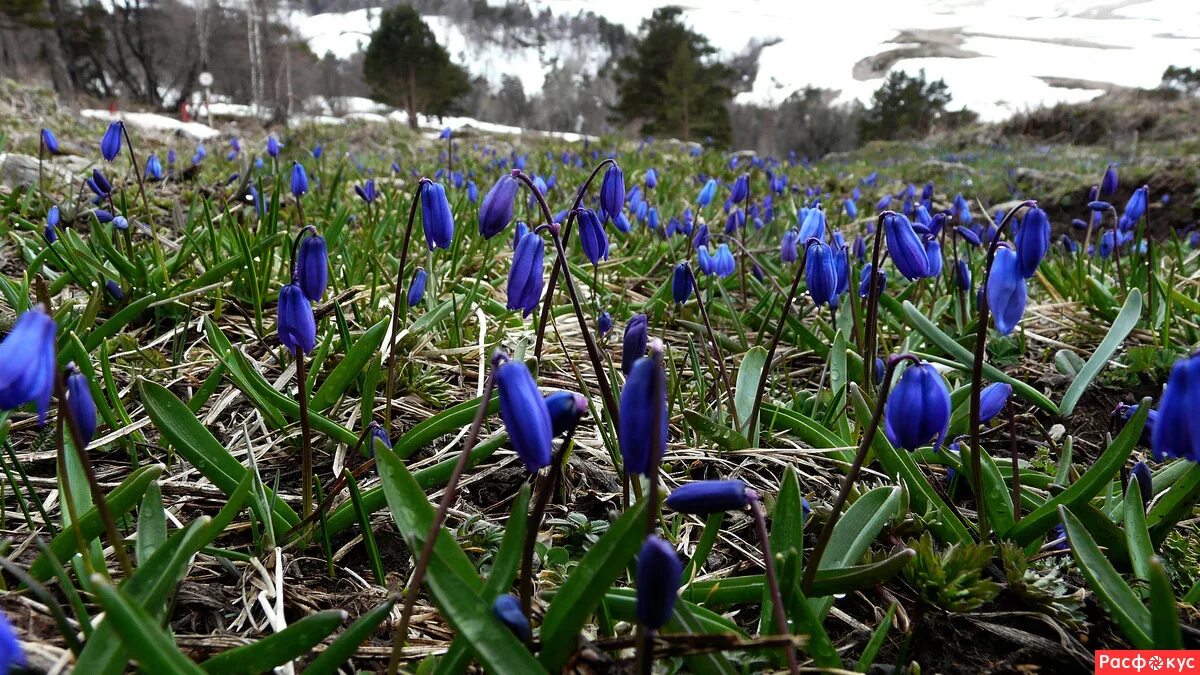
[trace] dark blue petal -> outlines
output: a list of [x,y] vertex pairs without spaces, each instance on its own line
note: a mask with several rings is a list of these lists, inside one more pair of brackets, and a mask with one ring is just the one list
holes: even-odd
[[506,361],[497,368],[495,375],[500,403],[500,413],[513,448],[529,472],[536,472],[550,463],[553,434],[550,414],[545,401],[525,364],[517,361]]
[[743,509],[749,502],[745,484],[739,480],[708,480],[689,483],[683,485],[671,492],[665,502],[677,512],[704,515],[718,512]]
[[657,536],[651,535],[646,540],[639,554],[637,562],[636,587],[637,594],[636,613],[638,619],[646,628],[659,629],[668,622],[671,616],[681,581],[683,565],[675,551],[671,546]]

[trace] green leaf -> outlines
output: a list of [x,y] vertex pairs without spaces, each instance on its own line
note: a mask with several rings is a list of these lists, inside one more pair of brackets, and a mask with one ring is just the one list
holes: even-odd
[[303,675],[337,675],[339,668],[351,658],[362,643],[369,639],[378,627],[389,615],[396,601],[393,597],[363,615],[340,635],[304,669]]
[[626,566],[636,555],[644,539],[647,502],[643,499],[619,517],[590,549],[561,587],[547,609],[541,629],[542,651],[538,659],[544,667],[553,672],[559,672],[576,648],[578,634],[614,582],[625,572]]
[[[247,474],[247,469],[222,446],[213,435],[173,393],[156,383],[141,379],[139,386],[142,401],[150,418],[165,440],[169,443],[206,478],[227,495],[232,494]],[[273,498],[273,493],[264,486],[263,490],[267,493],[272,511],[269,515],[276,531],[283,532],[299,522],[299,517],[281,499]],[[268,514],[261,513],[258,504],[251,503],[259,519],[266,518]]]
[[714,420],[707,415],[690,410],[684,410],[683,414],[690,427],[702,436],[727,451],[745,450],[751,447],[749,440],[737,431]]
[[[834,570],[851,566],[859,561],[872,543],[901,506],[902,492],[899,487],[882,486],[866,492],[848,508],[836,524],[818,566],[818,570]],[[832,595],[817,599],[810,599],[809,603],[818,617],[824,617],[833,603]],[[808,560],[806,564],[811,565],[814,561]]]
[[1064,417],[1069,416],[1085,391],[1107,362],[1120,347],[1123,341],[1136,326],[1142,312],[1142,297],[1139,289],[1134,288],[1129,291],[1128,296],[1120,312],[1114,321],[1105,337],[1089,359],[1072,381],[1059,405],[1059,414]]
[[1120,629],[1136,648],[1147,649],[1152,646],[1152,642],[1144,627],[1150,626],[1150,613],[1137,595],[1123,580],[1082,524],[1065,506],[1058,506],[1058,512],[1067,534],[1072,553],[1083,576],[1087,579],[1089,586],[1109,612]]
[[[896,552],[882,560],[866,564],[819,571],[814,578],[812,596],[817,597],[849,593],[874,586],[897,575],[915,557],[915,550],[906,548]],[[720,606],[758,603],[765,588],[765,575],[760,574],[696,581],[687,586],[680,596],[698,604]]]
[[846,441],[840,438],[818,422],[803,414],[782,406],[764,402],[761,408],[760,415],[764,423],[774,430],[782,430],[790,432],[812,447],[820,449],[840,449],[828,455],[848,463],[853,459],[853,450],[846,449]]
[[174,642],[145,611],[132,602],[127,596],[112,586],[101,575],[92,575],[91,582],[98,599],[106,612],[105,623],[113,625],[121,641],[137,661],[148,672],[201,675],[205,672],[179,651]]
[[167,531],[164,506],[162,502],[161,491],[157,479],[149,484],[145,493],[138,511],[138,522],[136,544],[137,560],[139,564],[150,558],[154,552],[166,541]]
[[[690,671],[699,675],[737,675],[738,671],[724,654],[718,651],[687,655],[683,658],[688,666]],[[690,603],[677,600],[673,613],[671,623],[678,623],[678,629],[689,634],[698,635],[706,634],[705,627],[691,607]]]
[[742,433],[748,439],[751,446],[757,445],[758,430],[748,428],[750,414],[756,397],[758,384],[761,374],[766,362],[767,353],[765,347],[757,346],[747,351],[743,356],[737,376],[734,395],[736,412],[743,426]]
[[311,410],[322,412],[330,409],[363,371],[382,343],[390,320],[384,319],[368,330],[348,347],[344,357],[311,396],[309,404]]
[[343,610],[323,610],[302,618],[278,632],[246,645],[227,650],[208,659],[201,664],[202,669],[211,675],[251,675],[268,672],[306,654],[334,631],[346,620],[347,616]]
[[1182,519],[1189,517],[1200,495],[1200,465],[1184,460],[1178,460],[1159,473],[1165,478],[1165,474],[1172,473],[1179,468],[1186,467],[1186,471],[1153,504],[1145,520],[1150,529],[1150,536],[1155,545],[1161,545],[1168,535]]
[[[1014,524],[1014,515],[1010,485],[1006,484],[995,461],[981,444],[980,451],[980,457],[982,469],[982,484],[987,510],[987,515],[991,518],[993,528],[997,536],[1002,537]],[[965,475],[969,476],[970,472],[969,462],[964,461]],[[969,450],[964,456],[969,458]]]
[[128,324],[142,314],[157,297],[154,295],[147,295],[130,303],[104,322],[88,331],[82,339],[87,352],[90,353],[96,349],[102,341],[115,335]]
[[1136,412],[1109,446],[1089,469],[1076,481],[1029,514],[1009,530],[1007,537],[1024,546],[1043,536],[1054,524],[1058,506],[1065,506],[1069,508],[1088,501],[1109,485],[1113,477],[1125,463],[1139,438],[1150,408],[1150,399],[1142,400]]
[[[165,468],[161,463],[143,466],[133,471],[111,492],[105,497],[113,518],[119,518],[130,511],[141,499],[150,484],[158,478]],[[104,531],[104,526],[97,510],[93,507],[79,516],[79,520],[62,530],[50,542],[49,549],[58,560],[69,560],[76,551],[76,529],[78,528],[84,541],[92,541]],[[54,575],[53,563],[49,557],[43,554],[38,556],[28,570],[29,576],[40,582],[44,582]]]
[[868,672],[885,640],[899,603],[893,602],[885,615],[873,632],[858,661],[855,668],[856,672]]
[[1158,557],[1152,557],[1149,562],[1150,578],[1150,607],[1153,648],[1178,650],[1184,647],[1176,604],[1170,579]]
[[[798,553],[804,550],[803,534],[804,522],[802,497],[797,476],[794,468],[790,464],[785,471],[771,515],[769,538],[770,548],[774,555],[793,550]],[[761,603],[759,626],[759,634],[778,634],[773,618],[773,605],[768,588],[764,588]],[[782,587],[793,586],[796,580],[780,578],[778,583]],[[792,565],[793,573],[802,577],[801,565]]]
[[1146,582],[1150,582],[1150,569],[1151,561],[1154,557],[1154,551],[1147,526],[1140,486],[1137,480],[1130,480],[1124,504],[1124,530],[1134,574],[1139,579]]
[[[426,583],[443,614],[458,634],[464,637],[488,672],[521,674],[545,672],[516,636],[495,618],[488,603],[480,595],[482,583],[472,562],[445,529],[441,528],[438,532],[426,575]],[[433,508],[423,490],[396,455],[386,448],[378,447],[377,464],[387,501],[394,519],[411,551],[420,551],[434,516]]]

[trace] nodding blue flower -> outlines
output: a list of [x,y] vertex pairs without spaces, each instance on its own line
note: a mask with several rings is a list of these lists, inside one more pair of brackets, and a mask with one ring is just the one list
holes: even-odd
[[657,171],[653,168],[649,168],[646,172],[644,178],[644,183],[647,189],[652,189],[657,188],[658,176]]
[[111,183],[99,169],[93,169],[91,178],[84,180],[89,189],[97,196],[93,203],[98,203],[104,198],[110,195],[113,190]]
[[1022,318],[1026,306],[1027,298],[1026,280],[1021,271],[1017,254],[1007,246],[1000,246],[996,251],[990,272],[987,278],[985,292],[993,316],[995,327],[1002,335],[1009,335]]
[[972,222],[972,214],[969,203],[959,192],[954,199],[953,216],[958,223],[963,226],[969,226]]
[[1068,235],[1064,233],[1060,238],[1060,243],[1066,253],[1073,254],[1076,252],[1077,248],[1076,242]]
[[264,201],[255,186],[251,185],[247,190],[249,200],[253,203],[256,213],[259,219],[265,218],[266,208]]
[[858,209],[854,200],[850,199],[845,199],[843,203],[845,212],[849,218],[854,219],[858,217]]
[[512,265],[508,278],[508,291],[507,308],[511,310],[521,309],[523,317],[527,318],[536,308],[539,302],[543,287],[543,270],[545,243],[539,234],[531,232],[521,238],[514,252]]
[[693,247],[699,250],[708,246],[710,237],[707,224],[701,224],[696,230],[692,242]]
[[969,292],[972,285],[972,278],[970,269],[966,260],[961,258],[956,260],[954,279],[958,288],[963,291]]
[[[504,594],[497,597],[493,603],[492,608],[493,615],[510,630],[523,642],[527,642],[532,637],[531,628],[527,618],[522,611],[519,600],[510,594]],[[444,138],[449,138],[448,129],[443,131]]]
[[566,391],[556,391],[544,396],[549,413],[554,437],[561,436],[573,430],[582,416],[588,409],[587,399],[580,394]]
[[468,181],[467,186],[468,199],[472,203],[477,203],[479,198],[479,193],[477,185],[474,181]]
[[1107,167],[1099,187],[1099,194],[1103,197],[1109,197],[1114,196],[1118,188],[1118,176],[1115,164],[1110,163]]
[[109,279],[105,283],[105,289],[114,302],[120,302],[124,300],[125,294],[120,285],[114,280]]
[[54,205],[48,210],[46,224],[44,228],[44,234],[45,238],[49,244],[53,244],[58,239],[56,227],[60,221],[60,213],[58,205]]
[[820,305],[828,304],[835,295],[837,284],[837,277],[832,252],[829,246],[815,239],[810,239],[806,244],[806,251],[805,274],[808,292],[815,304]]
[[507,360],[497,368],[494,375],[499,396],[500,414],[512,445],[528,472],[535,473],[550,463],[553,438],[553,429],[549,409],[530,372],[523,362]]
[[853,253],[855,257],[860,263],[865,262],[866,256],[866,245],[865,238],[861,235],[857,235],[853,243]]
[[1155,422],[1151,440],[1151,446],[1155,460],[1160,461],[1165,457],[1183,458],[1195,462],[1200,462],[1200,418],[1195,413],[1197,400],[1200,395],[1200,356],[1193,355],[1178,360],[1173,366],[1157,410],[1158,414]]
[[925,228],[927,234],[932,233],[931,226],[933,220],[932,216],[926,208],[922,205],[917,205],[914,211],[915,227],[919,224]]
[[122,145],[122,136],[124,129],[124,124],[122,120],[117,120],[110,123],[101,140],[100,147],[101,153],[105,161],[112,162],[120,152]]
[[734,234],[739,229],[745,226],[745,216],[741,209],[733,209],[729,214],[726,220],[725,234]]
[[315,144],[311,150],[311,154],[314,159],[320,159],[323,155],[323,145],[319,144]]
[[670,620],[676,600],[682,577],[683,565],[675,551],[668,543],[655,535],[649,535],[643,545],[637,559],[636,586],[636,614],[639,622],[648,629],[657,630]]
[[378,196],[376,186],[374,179],[369,179],[362,185],[355,185],[355,191],[362,201],[368,204],[372,204]]
[[[668,422],[667,415],[665,375],[662,363],[661,344],[655,341],[648,356],[639,357],[633,363],[620,397],[619,410],[618,440],[626,473],[647,475],[658,463],[667,444]],[[654,428],[656,412],[661,419],[658,430]]]
[[597,319],[597,328],[600,335],[603,336],[607,335],[611,329],[613,324],[611,316],[608,311],[602,311]]
[[931,181],[925,184],[922,190],[920,201],[926,209],[930,208],[929,204],[931,204],[934,191],[934,183]]
[[453,216],[444,188],[441,183],[426,181],[421,184],[420,193],[422,212],[423,229],[426,237],[427,247],[431,251],[436,248],[449,249],[454,236],[454,225]]
[[439,134],[439,139],[450,139],[452,134],[450,127],[447,126],[443,128]]
[[745,200],[749,194],[749,175],[744,173],[734,181],[729,198],[732,203],[736,204]]
[[798,238],[800,242],[806,242],[810,239],[815,238],[823,242],[826,242],[826,218],[822,208],[815,207],[808,210],[801,223]]
[[66,385],[67,389],[67,405],[72,417],[75,421],[85,445],[90,443],[95,434],[97,427],[97,419],[96,408],[89,383],[72,361],[67,367]]
[[112,213],[104,209],[97,209],[91,212],[98,222],[102,224],[110,223],[115,219]]
[[630,318],[626,325],[623,337],[622,364],[622,372],[628,377],[632,370],[634,363],[645,354],[648,343],[648,320],[645,314],[639,313]]
[[1113,233],[1111,230],[1107,230],[1102,234],[1098,250],[1099,256],[1103,259],[1107,259],[1111,254],[1116,245]]
[[885,215],[883,224],[889,252],[897,268],[904,277],[911,281],[927,276],[928,272],[928,260],[921,239],[913,229],[911,222],[904,215],[892,212]]
[[308,179],[306,171],[303,165],[293,160],[290,185],[292,194],[297,198],[307,193],[308,189]]
[[307,298],[312,302],[317,302],[321,300],[328,284],[328,260],[326,243],[323,237],[317,234],[313,234],[304,238],[299,245],[297,255],[297,268],[295,272],[297,281]]
[[173,167],[176,162],[177,158],[177,152],[172,148],[168,150],[167,157],[168,166]]
[[278,304],[278,336],[284,347],[294,354],[309,354],[315,346],[316,336],[315,319],[311,305],[304,292],[297,283],[289,283],[280,289]]
[[987,386],[980,392],[980,422],[985,423],[997,416],[1004,408],[1012,392],[1012,386],[1003,382],[998,382]]
[[692,291],[692,286],[691,271],[686,262],[680,262],[674,268],[672,282],[672,295],[676,304],[683,304],[689,299]]
[[884,194],[877,203],[875,209],[878,213],[888,209],[891,203],[893,198],[890,194]]
[[427,273],[424,268],[418,267],[414,273],[410,283],[407,295],[407,303],[410,308],[418,304],[423,300],[426,288],[427,280]]
[[627,216],[623,213],[619,213],[617,217],[611,219],[616,229],[624,234],[628,234],[632,228]]
[[1100,212],[1106,211],[1113,207],[1111,205],[1108,201],[1094,200],[1088,203],[1088,208],[1093,211]]
[[943,263],[940,244],[936,237],[931,236],[926,238],[925,245],[925,252],[927,260],[927,273],[930,278],[935,278],[942,274]]
[[971,246],[977,247],[982,244],[980,237],[974,230],[960,225],[954,228],[955,233]]
[[720,278],[726,277],[734,273],[736,269],[736,263],[734,257],[728,244],[721,244],[717,250],[713,257],[713,268],[716,275]]
[[283,145],[272,134],[268,138],[266,145],[267,154],[273,158],[277,158]]
[[40,424],[44,424],[56,375],[55,343],[56,323],[44,310],[37,308],[23,312],[18,318],[10,333],[0,343],[0,410],[10,410],[31,402],[37,404]]
[[479,210],[479,232],[486,239],[490,239],[504,230],[512,220],[513,216],[515,199],[520,186],[519,181],[510,174],[503,174],[484,197]]
[[579,226],[579,236],[581,247],[585,255],[593,265],[598,265],[599,261],[608,259],[609,241],[600,217],[592,209],[580,209],[577,215]]
[[658,229],[660,222],[660,216],[657,207],[651,207],[647,213],[647,224],[650,229]]
[[837,277],[836,291],[832,302],[836,308],[837,297],[849,292],[850,275],[849,256],[847,247],[843,246],[834,250],[833,259],[834,267]]
[[1138,484],[1143,504],[1143,509],[1147,508],[1153,496],[1152,475],[1149,467],[1143,460],[1136,463],[1131,471],[1131,475],[1134,480]]
[[739,510],[748,505],[750,500],[746,486],[741,480],[729,479],[727,480],[706,480],[687,483],[672,491],[666,500],[667,505],[677,512],[690,514],[705,515],[732,510]]
[[[860,273],[860,279],[858,291],[860,298],[867,298],[870,294],[870,288],[873,266],[868,262],[862,269]],[[881,269],[879,273],[879,288],[878,292],[881,296],[886,288],[887,280],[887,275],[886,270]]]
[[204,159],[208,155],[203,143],[198,143],[191,161],[193,166],[198,166]]
[[1148,204],[1148,197],[1149,187],[1144,185],[1136,190],[1134,192],[1125,206],[1124,215],[1131,224],[1135,224],[1145,215]]
[[47,128],[42,128],[40,134],[40,139],[41,145],[49,154],[54,155],[58,154],[60,149],[58,140],[53,132]]
[[125,231],[129,229],[129,224],[127,219],[124,216],[116,215],[111,218],[111,223],[115,230]]
[[[1147,448],[1151,447],[1151,442],[1154,429],[1157,423],[1159,412],[1153,408],[1148,411],[1146,422],[1142,430],[1138,443]],[[1128,422],[1140,407],[1136,404],[1132,405],[1123,404],[1119,404],[1115,412],[1124,422]]]
[[393,445],[385,429],[377,423],[372,422],[370,427],[367,452],[370,457],[375,457],[376,443],[378,442],[388,449],[392,449]]
[[1041,208],[1031,208],[1024,216],[1020,227],[1017,231],[1014,240],[1022,275],[1027,279],[1032,277],[1036,272],[1041,261],[1050,247],[1050,225],[1046,214]]
[[798,258],[799,232],[794,228],[784,232],[781,239],[780,250],[780,258],[783,263],[794,263]]
[[611,164],[606,170],[603,177],[599,195],[600,205],[606,218],[616,219],[621,213],[626,194],[622,168],[615,164]]
[[7,675],[11,668],[24,668],[27,664],[26,659],[19,640],[6,614],[0,611],[0,675]]
[[717,183],[715,179],[711,178],[705,183],[698,196],[697,201],[698,206],[702,208],[707,207],[712,201],[715,196],[717,188]]
[[697,248],[697,261],[700,272],[706,275],[711,275],[715,274],[715,262],[708,249],[707,245]]
[[944,440],[951,413],[949,392],[943,378],[933,365],[923,362],[906,369],[888,397],[885,410],[885,431],[892,444],[911,452],[933,439],[933,450],[938,450]]
[[156,154],[151,154],[147,160],[145,171],[145,178],[149,180],[156,181],[162,180],[164,173],[161,161]]

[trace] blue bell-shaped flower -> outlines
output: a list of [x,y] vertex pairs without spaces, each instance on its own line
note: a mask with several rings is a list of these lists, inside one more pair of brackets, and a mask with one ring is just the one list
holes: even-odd
[[680,262],[674,268],[672,278],[672,295],[676,304],[683,304],[689,299],[692,291],[692,281],[690,268],[686,262]]
[[[618,440],[626,473],[648,475],[652,468],[657,465],[667,444],[667,413],[665,376],[660,348],[634,362],[620,396],[619,411]],[[654,429],[656,409],[661,421],[658,430]]]
[[626,193],[622,168],[615,164],[611,164],[606,170],[603,177],[599,195],[601,208],[607,218],[616,219],[621,213],[625,200]]
[[1018,255],[1010,248],[1002,245],[997,248],[990,272],[987,278],[985,292],[997,331],[1004,335],[1010,334],[1022,317],[1025,310],[1027,299],[1027,290],[1025,278],[1021,271]]
[[453,239],[454,231],[453,215],[446,194],[444,186],[440,183],[428,181],[423,183],[420,188],[423,228],[425,235],[428,249],[432,251],[436,248],[449,249]]
[[1026,279],[1030,278],[1035,274],[1040,263],[1050,246],[1050,225],[1046,214],[1041,208],[1032,208],[1026,212],[1016,233],[1014,240],[1022,274]]
[[509,360],[499,365],[494,374],[499,398],[501,417],[514,450],[529,473],[535,473],[550,463],[554,435],[549,409],[530,372],[523,362]]
[[322,236],[314,234],[304,238],[298,247],[297,260],[296,279],[304,293],[310,302],[319,302],[322,298],[327,286],[328,278],[328,260],[326,242]]
[[581,394],[565,391],[556,391],[545,396],[546,403],[550,416],[554,436],[561,436],[566,433],[573,430],[582,416],[588,409],[587,400]]
[[427,273],[424,268],[418,267],[412,277],[407,294],[407,303],[409,307],[415,306],[422,301],[425,293],[427,282]]
[[117,120],[110,123],[105,132],[101,140],[100,147],[101,153],[105,161],[112,162],[120,152],[122,145],[122,139],[124,128],[124,124],[122,120]]
[[622,372],[628,377],[635,362],[644,355],[648,344],[648,320],[645,314],[639,313],[630,318],[626,325],[623,337],[622,364]]
[[939,372],[930,364],[925,362],[907,367],[887,399],[885,411],[885,430],[890,441],[897,447],[913,451],[932,440],[935,452],[944,440],[950,418],[950,398],[946,383]]
[[742,509],[750,503],[745,484],[740,480],[703,480],[684,484],[672,491],[666,500],[667,505],[678,512],[701,515]]
[[889,252],[897,268],[904,277],[912,281],[928,275],[928,259],[925,252],[925,248],[908,218],[899,213],[889,213],[884,218],[884,231]]
[[55,343],[56,325],[53,319],[43,310],[36,308],[24,312],[19,316],[11,331],[0,343],[0,410],[11,410],[27,403],[36,403],[40,422],[44,424],[56,375]]
[[717,183],[715,179],[711,178],[705,183],[698,196],[697,201],[698,206],[702,208],[707,207],[712,201],[715,196],[717,188]]
[[636,615],[640,623],[648,629],[657,630],[670,620],[681,581],[683,565],[675,551],[668,543],[654,535],[650,535],[646,540],[638,556],[636,578]]
[[1169,376],[1164,392],[1157,409],[1158,413],[1151,439],[1151,446],[1155,460],[1160,461],[1165,457],[1181,458],[1200,463],[1200,415],[1196,415],[1197,403],[1200,399],[1200,355],[1192,355],[1176,361]]
[[511,310],[521,309],[524,317],[528,317],[538,305],[543,287],[543,268],[545,248],[544,239],[538,234],[531,232],[521,238],[514,252],[512,265],[508,278],[508,289],[507,308]]
[[817,306],[828,304],[835,296],[837,285],[837,275],[831,250],[829,246],[816,239],[809,239],[806,245],[806,252],[805,275],[808,293]]
[[294,354],[308,354],[314,349],[316,340],[316,330],[315,319],[311,305],[303,290],[296,282],[284,286],[280,289],[277,312],[278,336],[284,347]]
[[588,209],[580,209],[577,214],[577,218],[579,226],[579,237],[582,249],[585,255],[593,265],[598,265],[599,261],[608,259],[609,242],[603,223],[595,211]]
[[290,186],[292,194],[297,198],[306,194],[309,188],[307,173],[303,165],[293,160]]
[[496,182],[483,199],[479,211],[479,232],[486,239],[490,239],[504,230],[513,219],[514,208],[516,196],[520,186],[520,182],[510,174],[504,174]]

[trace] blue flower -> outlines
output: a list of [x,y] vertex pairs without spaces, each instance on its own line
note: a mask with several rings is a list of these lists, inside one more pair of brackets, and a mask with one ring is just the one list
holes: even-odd
[[376,200],[377,196],[376,184],[374,179],[369,179],[361,186],[355,184],[355,191],[357,194],[365,203],[370,204]]
[[[634,362],[620,396],[619,411],[618,439],[626,473],[647,475],[660,460],[660,452],[666,448],[668,428],[665,382],[660,350],[652,350],[650,355],[639,358]],[[661,420],[659,429],[654,433],[655,409]]]
[[268,155],[273,158],[277,158],[283,145],[272,135],[270,135],[267,141],[266,147]]
[[703,480],[685,484],[674,490],[666,499],[666,503],[677,512],[702,515],[744,508],[749,502],[746,485],[740,480]]
[[744,227],[745,221],[745,217],[741,209],[733,209],[729,214],[726,221],[725,234],[734,234],[740,228]]
[[1107,167],[1099,187],[1099,194],[1106,198],[1115,195],[1118,188],[1118,176],[1115,164],[1110,163]]
[[315,346],[316,336],[315,318],[310,302],[298,284],[292,283],[282,287],[279,294],[278,307],[278,336],[282,345],[294,354],[300,353],[309,354]]
[[837,285],[837,275],[831,250],[829,246],[816,239],[811,239],[807,242],[806,251],[805,276],[809,295],[817,306],[828,304],[835,296]]
[[981,245],[981,240],[978,234],[974,230],[960,225],[955,227],[955,231],[964,241],[972,246],[977,247]]
[[541,235],[531,232],[521,238],[517,245],[508,277],[508,291],[507,308],[511,310],[521,309],[524,317],[528,317],[537,307],[543,289],[543,269],[545,245]]
[[1147,464],[1143,460],[1136,463],[1131,471],[1131,476],[1138,485],[1144,508],[1148,507],[1149,503],[1154,496],[1151,471]]
[[44,424],[56,375],[55,343],[56,325],[53,319],[39,308],[26,311],[19,316],[11,331],[0,343],[0,410],[11,410],[27,403],[36,403],[39,415],[39,423]]
[[1135,190],[1126,205],[1124,213],[1125,218],[1132,224],[1137,223],[1145,214],[1148,203],[1148,186],[1143,186]]
[[622,372],[628,377],[635,362],[645,354],[648,342],[648,321],[646,315],[639,313],[630,318],[626,325],[623,337],[622,366]]
[[[531,629],[527,617],[523,614],[519,600],[510,594],[505,594],[497,597],[493,603],[492,608],[493,615],[516,635],[521,641],[526,642],[531,638]],[[448,128],[443,131],[444,138],[449,138]]]
[[49,154],[54,155],[59,154],[59,144],[54,132],[47,128],[42,128],[40,134],[40,139],[41,145]]
[[735,180],[731,189],[731,193],[729,198],[731,202],[736,204],[745,200],[749,194],[749,175],[744,173]]
[[710,238],[707,224],[701,224],[697,229],[692,241],[693,248],[699,249],[707,247]]
[[162,180],[164,173],[161,161],[156,154],[151,154],[147,160],[145,171],[145,178],[149,180],[156,181]]
[[702,208],[707,207],[712,201],[715,195],[717,187],[717,183],[715,179],[711,178],[705,183],[698,196],[697,201],[698,206]]
[[68,374],[66,378],[67,394],[67,405],[73,418],[77,425],[85,444],[90,443],[95,434],[97,427],[96,407],[92,396],[92,392],[87,379],[72,362],[67,367]]
[[427,280],[427,273],[424,268],[418,267],[412,277],[407,295],[407,303],[410,308],[420,303],[423,299],[425,292]]
[[468,181],[467,186],[468,198],[471,203],[477,203],[479,198],[479,193],[477,185],[474,181]]
[[937,451],[944,439],[950,417],[950,398],[946,383],[939,372],[929,362],[907,367],[889,395],[885,410],[885,430],[890,441],[897,447],[913,451],[933,439],[933,448]]
[[494,373],[499,396],[500,414],[514,450],[529,473],[535,473],[550,463],[553,438],[552,424],[549,409],[530,372],[523,362],[508,360],[501,364]]
[[561,436],[566,433],[573,430],[582,416],[588,409],[587,399],[580,394],[566,391],[556,391],[544,396],[549,413],[554,436]]
[[942,274],[943,264],[940,245],[936,237],[931,236],[926,238],[925,243],[925,252],[927,260],[927,270],[929,278],[935,278]]
[[127,219],[124,216],[116,215],[111,217],[111,223],[115,230],[124,231],[129,230],[129,224]]
[[[872,275],[873,266],[868,262],[862,269],[860,273],[860,281],[858,291],[860,298],[867,298],[870,294],[870,286]],[[887,278],[886,270],[881,269],[879,273],[879,288],[878,292],[881,296],[886,288]]]
[[669,621],[673,611],[681,581],[683,565],[675,551],[670,545],[655,535],[650,535],[645,541],[637,559],[636,588],[637,592],[636,605],[636,614],[639,622],[647,628],[657,630]]
[[599,195],[601,208],[605,216],[615,220],[621,213],[622,207],[625,201],[625,187],[622,169],[617,164],[612,164],[607,168],[603,177]]
[[290,185],[292,194],[297,198],[307,193],[308,189],[308,177],[303,165],[293,160]]
[[928,260],[922,243],[908,218],[901,214],[889,213],[884,218],[884,229],[889,252],[897,268],[904,277],[911,281],[927,276],[928,270]]
[[980,394],[980,422],[984,423],[990,421],[1003,410],[1012,392],[1012,386],[1002,382],[998,382],[985,387]]
[[736,263],[728,244],[721,244],[717,250],[713,257],[713,266],[714,272],[719,278],[723,278],[733,274],[736,269]]
[[845,199],[843,203],[845,212],[849,218],[856,219],[858,215],[858,209],[854,200],[850,199]]
[[314,159],[320,159],[323,155],[323,147],[321,144],[317,144],[312,147],[311,154]]
[[13,667],[25,667],[27,663],[19,641],[13,628],[6,614],[0,611],[0,675],[7,675]]
[[817,206],[808,210],[801,222],[798,238],[798,242],[807,242],[810,238],[815,238],[823,242],[826,241],[826,220],[825,215],[822,209]]
[[955,266],[954,279],[959,289],[966,292],[971,291],[972,281],[971,272],[966,259],[958,259]]
[[683,304],[689,299],[692,291],[692,287],[691,272],[686,262],[680,262],[674,268],[672,282],[672,295],[676,304]]
[[1155,460],[1160,461],[1165,457],[1181,458],[1200,463],[1200,416],[1196,415],[1197,403],[1200,399],[1200,356],[1193,355],[1178,360],[1173,366],[1157,410],[1158,414],[1151,437],[1151,446]]
[[511,221],[513,217],[515,198],[520,186],[519,181],[510,174],[503,174],[484,197],[479,210],[479,232],[486,239],[490,239],[504,230]]
[[653,189],[657,186],[658,178],[657,172],[654,168],[650,168],[645,172],[644,181],[646,188]]
[[119,303],[124,300],[125,294],[120,285],[114,280],[109,279],[105,283],[105,290],[114,301]]
[[780,250],[780,258],[783,263],[794,263],[798,258],[799,232],[793,228],[784,232],[781,239]]
[[1046,214],[1041,208],[1031,208],[1024,216],[1014,238],[1014,244],[1016,248],[1022,275],[1027,279],[1032,277],[1036,272],[1050,245],[1050,225]]
[[602,311],[597,319],[597,328],[600,335],[602,336],[606,335],[612,329],[612,318],[608,311]]
[[296,277],[299,285],[310,302],[317,302],[321,300],[326,289],[328,280],[328,262],[326,242],[322,236],[314,234],[304,238],[298,247]]
[[593,265],[598,265],[599,260],[607,260],[609,244],[606,232],[599,216],[592,209],[579,209],[577,217],[579,228],[579,237],[582,249],[585,255]]
[[110,123],[101,140],[100,147],[101,153],[105,161],[112,162],[120,152],[122,145],[122,136],[124,129],[123,121],[118,120]]
[[423,226],[428,248],[431,252],[436,248],[449,249],[453,239],[454,229],[453,215],[444,188],[441,183],[427,181],[421,184],[420,193]]
[[993,317],[996,330],[1003,335],[1009,335],[1021,319],[1025,310],[1027,299],[1026,279],[1021,272],[1017,254],[1008,246],[1000,246],[995,253],[990,273],[987,278],[985,292]]

